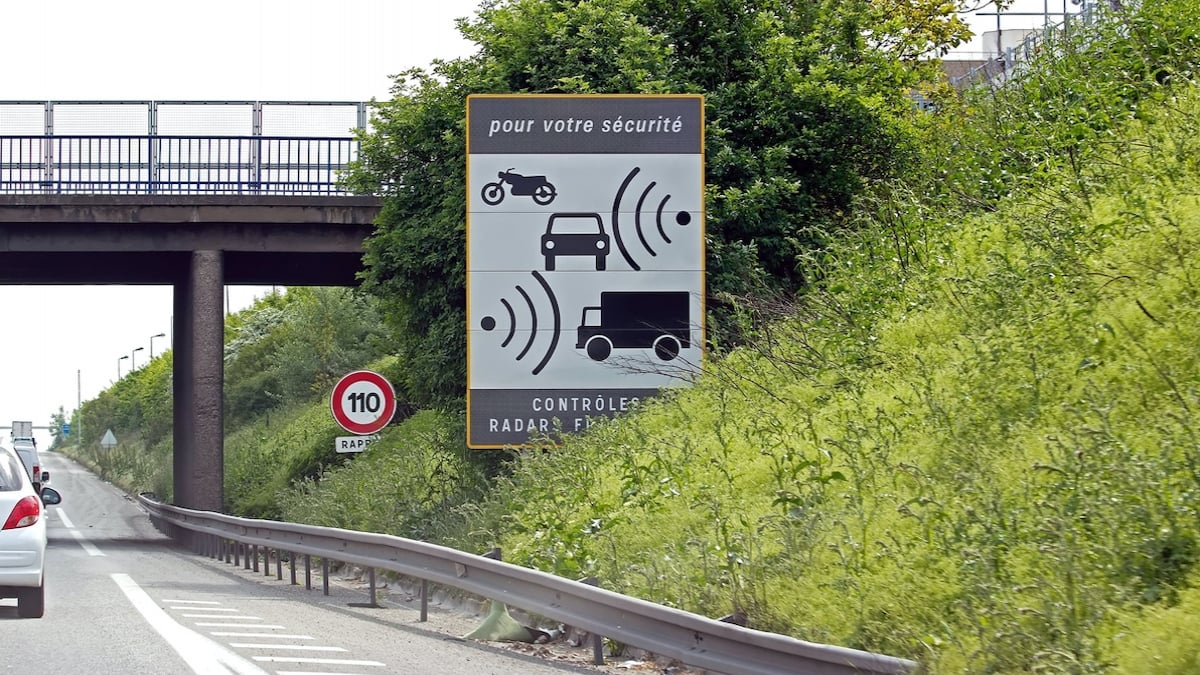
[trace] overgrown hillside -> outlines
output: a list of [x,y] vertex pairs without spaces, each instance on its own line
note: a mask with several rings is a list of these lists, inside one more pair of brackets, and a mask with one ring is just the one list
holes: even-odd
[[[1145,604],[1172,603],[1194,572],[1200,512],[1200,446],[1197,442],[1200,324],[1200,189],[1197,96],[1190,93],[1157,109],[1094,158],[1109,174],[1081,193],[1071,172],[1045,173],[1043,187],[1009,199],[997,211],[926,236],[920,260],[900,271],[879,237],[843,252],[832,290],[794,302],[792,318],[765,328],[754,346],[713,364],[699,386],[548,453],[525,454],[452,541],[470,550],[499,544],[508,559],[575,577],[595,573],[611,588],[717,616],[740,609],[758,626],[806,638],[918,658],[937,672],[1101,671],[1109,662],[1125,613]],[[1195,651],[1200,635],[1179,635]]]
[[[1155,3],[1066,43],[1000,93],[943,101],[943,111],[928,118],[924,169],[878,185],[858,200],[859,228],[808,261],[822,272],[823,284],[798,297],[742,305],[753,340],[745,347],[710,361],[699,384],[557,447],[518,455],[482,501],[456,506],[457,515],[415,528],[421,535],[477,552],[498,544],[508,560],[569,576],[597,575],[610,588],[714,616],[741,610],[757,628],[918,659],[932,672],[1194,672],[1198,642],[1195,592],[1200,472],[1196,431],[1200,205],[1200,104],[1192,81],[1197,63],[1196,8],[1190,3]],[[285,500],[287,517],[337,519],[333,511],[361,485],[412,478],[392,454],[402,447],[387,445]],[[431,434],[426,453],[445,447]],[[338,501],[320,499],[323,484]]]

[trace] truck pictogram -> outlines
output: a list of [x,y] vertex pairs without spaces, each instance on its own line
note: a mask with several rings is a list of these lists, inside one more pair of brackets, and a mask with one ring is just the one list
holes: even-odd
[[584,307],[580,325],[577,330],[577,349],[583,349],[592,360],[604,361],[614,349],[653,349],[656,356],[663,361],[670,361],[678,356],[681,349],[691,347],[690,332],[689,291],[607,291],[600,294],[600,305]]

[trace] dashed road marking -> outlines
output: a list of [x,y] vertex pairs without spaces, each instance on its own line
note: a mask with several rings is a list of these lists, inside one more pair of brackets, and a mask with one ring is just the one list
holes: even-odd
[[[210,635],[222,637],[241,637],[248,638],[253,637],[283,639],[306,640],[315,640],[313,636],[297,634],[262,633],[248,632],[222,631],[210,631]],[[255,626],[255,628],[260,628],[263,626]]]
[[230,646],[236,648],[259,649],[285,649],[312,651],[339,652],[346,652],[347,650],[341,647],[331,646],[309,645],[268,644],[256,643],[230,643]]
[[69,534],[75,539],[89,556],[93,556],[108,557],[103,553],[97,547],[87,540],[82,533],[78,530],[70,519],[65,510],[57,506],[55,510],[58,514],[59,518],[67,529]]
[[[199,627],[218,628],[247,628],[251,627],[257,629],[285,629],[285,626],[279,625],[251,624],[227,623],[197,622],[194,624]],[[232,617],[221,617],[220,618],[228,619]]]
[[186,618],[209,619],[220,619],[234,621],[262,621],[261,617],[253,616],[241,616],[214,614],[188,614],[186,613],[181,615]]
[[253,656],[253,660],[259,662],[286,663],[297,663],[327,665],[366,666],[370,667],[386,667],[386,664],[376,661],[344,659],[329,659],[301,657],[259,656]]
[[[288,651],[336,653],[348,652],[344,647],[307,644],[290,644],[278,642],[284,640],[315,640],[311,635],[274,633],[256,631],[283,630],[285,626],[254,623],[263,619],[255,616],[239,615],[239,609],[219,607],[222,603],[214,601],[178,599],[173,598],[161,600],[172,609],[181,612],[181,616],[191,619],[218,619],[228,623],[216,622],[194,621],[193,626],[209,628],[233,628],[246,630],[228,631],[210,631],[210,635],[219,638],[267,638],[276,642],[265,643],[255,642],[228,642],[229,648],[251,650],[270,650],[284,653]],[[254,661],[266,663],[286,663],[342,666],[387,667],[383,662],[367,660],[271,655],[251,656]],[[286,675],[290,672],[298,675],[357,675],[352,673],[316,673],[309,671],[277,671],[277,675]]]
[[111,577],[150,626],[166,641],[197,675],[226,675],[233,673],[240,675],[267,675],[265,671],[206,637],[189,629],[176,621],[155,603],[128,574],[114,573]]

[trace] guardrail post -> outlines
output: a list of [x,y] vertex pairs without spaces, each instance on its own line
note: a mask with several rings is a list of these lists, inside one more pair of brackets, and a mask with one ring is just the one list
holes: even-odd
[[256,573],[259,571],[259,546],[255,543],[252,547],[252,571]]
[[271,572],[270,573],[271,547],[264,547],[263,568],[264,576],[270,576]]
[[240,563],[240,550],[241,546],[240,542],[235,540],[232,542],[233,554],[233,565],[237,567]]
[[[251,564],[251,546],[248,544],[243,544],[243,570],[250,570]],[[255,560],[255,567],[257,567],[257,560]],[[255,545],[254,549],[258,548]],[[255,555],[257,553],[255,549]]]
[[376,578],[375,567],[369,567],[368,570],[369,583],[370,599],[370,603],[372,607],[378,607],[377,599]]
[[[604,638],[599,633],[592,632],[593,661],[594,665],[604,665],[605,661],[603,651],[603,642]],[[592,586],[599,586],[599,581],[597,577],[586,577],[579,582]]]
[[276,576],[277,580],[282,581],[282,549],[276,549]]
[[296,552],[289,552],[290,581],[291,585],[297,585],[296,574]]
[[322,558],[322,571],[323,595],[328,596],[329,594],[329,558]]
[[426,622],[428,614],[428,601],[429,591],[428,580],[422,578],[421,583],[421,592],[420,615],[419,622]]
[[304,557],[305,563],[305,584],[306,590],[312,590],[311,575],[311,555],[306,553]]

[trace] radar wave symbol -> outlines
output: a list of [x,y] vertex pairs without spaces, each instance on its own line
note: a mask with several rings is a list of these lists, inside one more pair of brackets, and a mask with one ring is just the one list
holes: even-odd
[[[641,171],[641,167],[634,167],[625,178],[620,186],[614,199],[612,210],[612,230],[617,247],[627,264],[635,271],[640,271],[641,267],[630,253],[622,234],[620,221],[621,205],[625,200],[626,194],[634,180]],[[637,199],[634,214],[634,231],[641,246],[651,257],[657,257],[658,253],[651,245],[647,238],[643,224],[643,216],[651,193],[657,185],[657,181],[650,181],[642,190]],[[655,227],[660,238],[668,245],[673,243],[664,226],[664,213],[671,198],[670,193],[659,199],[653,211]],[[677,225],[684,226],[690,224],[692,216],[689,212],[680,210],[673,216]]]
[[[547,297],[552,312],[552,322],[550,342],[541,359],[530,373],[536,376],[545,368],[556,350],[561,329],[561,316],[556,297],[544,277],[536,270],[530,272]],[[529,336],[514,360],[521,361],[528,355],[535,343],[538,333],[538,315],[535,303],[523,286],[517,284],[514,288],[523,301],[530,323]],[[505,349],[512,343],[516,335],[519,322],[518,313],[507,298],[501,298],[500,302],[508,316],[507,332],[500,346]],[[490,332],[498,326],[495,316],[488,315],[482,318],[480,326],[484,331]]]

